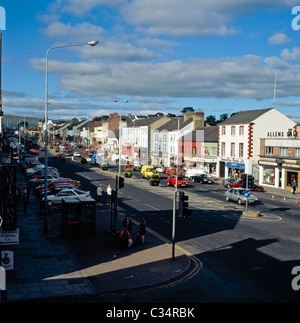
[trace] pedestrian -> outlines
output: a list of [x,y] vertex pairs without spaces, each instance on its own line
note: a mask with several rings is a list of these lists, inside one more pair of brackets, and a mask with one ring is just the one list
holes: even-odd
[[292,184],[292,192],[295,196],[296,189],[297,187],[297,183],[295,179]]
[[97,203],[101,203],[102,201],[102,193],[103,191],[102,186],[103,185],[99,184],[97,190]]
[[24,210],[23,208],[24,213],[26,213],[28,201],[28,194],[26,186],[23,191],[23,204]]
[[20,200],[22,197],[22,193],[23,189],[21,183],[20,183],[18,187],[18,196]]
[[144,218],[142,217],[140,220],[139,230],[137,238],[137,241],[141,243],[143,245],[145,242],[146,226],[146,222]]
[[133,222],[131,221],[127,215],[126,215],[124,220],[122,222],[123,227],[125,227],[129,232],[130,234],[131,232],[131,230]]
[[107,202],[111,202],[112,189],[110,183],[107,187]]

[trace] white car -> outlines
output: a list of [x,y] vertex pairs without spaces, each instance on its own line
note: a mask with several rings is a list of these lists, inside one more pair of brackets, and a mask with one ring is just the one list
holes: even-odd
[[73,154],[74,157],[79,157],[82,155],[78,152],[76,150]]
[[[84,191],[77,189],[64,189],[54,195],[51,195],[47,196],[47,205],[50,207],[54,205],[61,205],[63,199],[72,199],[75,197],[86,197],[90,196],[90,191]],[[45,201],[45,200],[44,196],[42,200]]]

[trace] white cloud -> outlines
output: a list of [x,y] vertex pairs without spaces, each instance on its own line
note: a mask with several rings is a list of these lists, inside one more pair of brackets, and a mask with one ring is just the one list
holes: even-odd
[[282,33],[276,33],[268,39],[269,44],[275,45],[279,45],[286,44],[291,42],[291,40],[286,34]]
[[282,50],[280,55],[282,59],[283,59],[289,62],[296,61],[300,61],[300,47],[294,47],[291,52],[289,49],[286,49]]

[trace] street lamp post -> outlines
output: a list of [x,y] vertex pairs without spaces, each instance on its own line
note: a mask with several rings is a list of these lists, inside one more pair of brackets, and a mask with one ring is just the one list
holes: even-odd
[[48,231],[47,218],[48,209],[47,211],[48,204],[47,206],[47,186],[48,164],[48,132],[47,128],[48,124],[48,55],[50,51],[54,49],[70,47],[77,46],[81,46],[86,45],[95,46],[100,42],[95,40],[94,40],[85,43],[71,44],[58,46],[54,46],[49,48],[46,53],[46,71],[45,92],[45,130],[45,182],[45,199],[44,220],[44,231],[45,235]]
[[128,100],[120,101],[122,100],[114,100],[114,102],[120,102],[120,116],[119,133],[119,176],[121,176],[121,125],[122,119],[121,121],[122,112],[122,108],[121,104],[122,102],[127,103],[128,103]]

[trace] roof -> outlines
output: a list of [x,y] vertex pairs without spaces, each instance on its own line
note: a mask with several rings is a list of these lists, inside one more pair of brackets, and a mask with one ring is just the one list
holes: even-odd
[[185,120],[183,120],[183,117],[177,117],[173,119],[172,119],[157,129],[155,130],[161,131],[165,130],[167,131],[171,131],[178,130],[178,119],[180,120],[179,125],[179,129],[181,129],[183,128],[190,123],[193,122],[193,118],[189,118]]
[[[218,127],[216,126],[212,126],[210,127],[200,128],[192,131],[188,133],[182,137],[184,141],[188,141],[207,142],[218,142]],[[199,132],[197,131],[204,131],[204,133],[199,135]]]
[[241,111],[233,115],[228,119],[220,123],[219,125],[242,124],[246,124],[249,123],[253,121],[262,115],[271,110],[275,108],[269,108],[267,109],[253,110]]

